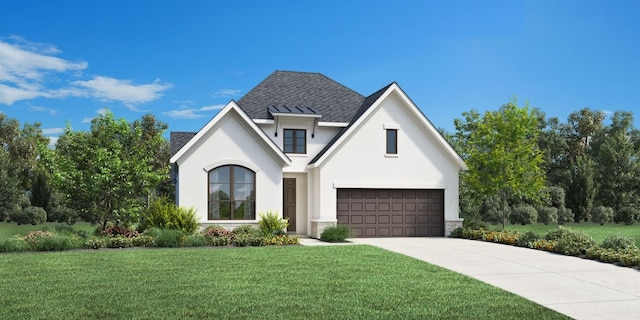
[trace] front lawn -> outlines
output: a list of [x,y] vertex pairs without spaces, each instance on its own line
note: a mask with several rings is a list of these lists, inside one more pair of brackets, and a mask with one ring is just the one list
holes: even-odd
[[404,256],[369,246],[335,246],[311,247],[290,246],[286,247],[146,249],[108,249],[97,251],[86,250],[65,252],[0,254],[0,319],[231,319],[534,319],[567,319],[562,315],[515,295],[459,274]]
[[[600,245],[608,235],[621,234],[628,237],[634,238],[636,245],[640,246],[640,224],[629,225],[610,223],[602,225],[596,223],[585,222],[581,223],[569,223],[562,225],[573,230],[584,232],[589,235]],[[523,225],[507,225],[504,229],[517,231],[521,233],[525,233],[531,231],[539,235],[543,235],[552,230],[558,228],[557,224],[546,225],[539,223],[535,224]],[[499,230],[501,226],[500,227],[495,230]]]

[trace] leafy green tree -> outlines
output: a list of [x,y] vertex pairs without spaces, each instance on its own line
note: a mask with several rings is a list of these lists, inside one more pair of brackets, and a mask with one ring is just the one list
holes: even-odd
[[500,209],[502,216],[503,228],[506,223],[508,215],[509,199],[529,199],[534,202],[540,199],[545,185],[545,176],[542,167],[544,159],[538,146],[539,126],[538,116],[526,106],[521,108],[517,106],[515,101],[502,106],[499,110],[480,115],[477,111],[463,113],[465,120],[456,119],[455,123],[457,132],[456,137],[463,147],[463,156],[469,168],[462,178],[476,196],[483,197],[497,196],[500,202]]
[[144,121],[131,123],[123,119],[116,119],[113,113],[109,111],[92,120],[90,132],[73,131],[68,124],[56,145],[55,168],[53,178],[60,191],[64,193],[67,205],[78,212],[82,219],[94,223],[100,223],[104,229],[109,221],[119,224],[127,224],[135,222],[139,219],[139,214],[150,192],[155,189],[160,182],[168,178],[168,162],[163,166],[155,156],[155,150],[167,144],[162,135],[165,126],[153,127],[151,131],[143,128]]
[[566,204],[574,213],[574,222],[586,221],[590,221],[590,213],[593,207],[596,192],[596,188],[594,178],[594,171],[595,164],[591,157],[586,154],[575,156],[569,163],[570,171],[570,179],[566,195]]
[[640,131],[633,126],[633,114],[630,112],[616,111],[612,117],[612,123],[595,134],[591,144],[593,157],[597,163],[596,174],[598,185],[598,191],[597,196],[598,204],[614,208],[616,212],[625,206],[634,206],[640,204]]

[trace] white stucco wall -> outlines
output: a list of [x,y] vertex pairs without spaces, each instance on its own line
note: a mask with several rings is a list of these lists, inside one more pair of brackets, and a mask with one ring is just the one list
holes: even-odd
[[252,131],[242,121],[238,114],[229,112],[201,139],[199,145],[194,145],[192,149],[180,159],[179,166],[178,189],[178,202],[180,206],[195,207],[201,223],[236,223],[240,220],[208,220],[207,206],[208,202],[208,171],[218,166],[232,164],[245,166],[255,171],[256,175],[256,219],[259,213],[271,210],[282,212],[282,165]]
[[[395,92],[386,98],[378,108],[336,149],[330,155],[319,167],[314,169],[311,191],[320,195],[313,204],[315,220],[322,221],[336,220],[336,188],[394,188],[445,189],[445,220],[458,220],[458,177],[460,168],[452,159],[443,148],[409,109],[402,105],[403,101]],[[398,128],[398,155],[386,155],[386,128]]]

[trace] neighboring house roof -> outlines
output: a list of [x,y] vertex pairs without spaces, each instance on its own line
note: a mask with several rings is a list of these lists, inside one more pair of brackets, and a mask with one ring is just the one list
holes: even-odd
[[177,131],[175,132],[170,132],[170,157],[172,157],[198,133],[196,132],[181,132]]
[[263,130],[259,128],[257,124],[238,106],[236,102],[232,100],[192,138],[170,158],[170,163],[175,163],[188,153],[191,148],[198,145],[199,141],[205,137],[209,131],[216,127],[216,125],[230,113],[234,112],[240,116],[242,122],[248,126],[251,132],[257,136],[260,142],[264,144],[269,151],[277,158],[281,160],[284,165],[291,165],[291,159],[277,146],[275,142],[271,140]]
[[319,73],[280,71],[275,71],[259,84],[240,99],[237,103],[247,114],[252,119],[273,119],[266,108],[271,107],[310,108],[322,116],[322,122],[350,122],[357,110],[364,100],[364,96]]
[[458,165],[462,170],[467,170],[468,168],[461,157],[455,150],[446,140],[419,108],[415,105],[401,88],[394,81],[393,83],[379,90],[365,99],[362,105],[358,110],[350,124],[331,140],[319,154],[314,157],[309,164],[310,167],[317,167],[326,159],[330,156],[332,152],[350,136],[355,130],[359,126],[363,123],[367,116],[373,112],[381,103],[387,97],[393,92],[396,92],[408,107],[434,137],[447,153]]

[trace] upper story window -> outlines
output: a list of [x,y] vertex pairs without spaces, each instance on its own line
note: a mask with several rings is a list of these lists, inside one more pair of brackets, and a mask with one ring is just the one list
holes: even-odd
[[397,129],[386,129],[386,154],[397,154],[398,152],[397,139]]
[[245,167],[233,165],[219,166],[208,173],[209,195],[208,220],[255,220],[255,172]]
[[283,144],[284,152],[287,153],[306,154],[306,130],[302,129],[284,129],[284,142]]

